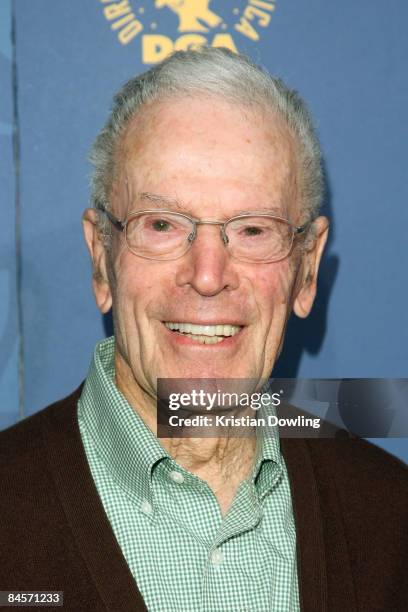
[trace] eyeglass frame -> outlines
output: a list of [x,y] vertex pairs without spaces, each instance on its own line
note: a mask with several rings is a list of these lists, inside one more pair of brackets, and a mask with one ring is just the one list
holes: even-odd
[[[225,231],[227,224],[235,220],[247,217],[266,217],[279,220],[287,224],[292,230],[292,238],[290,246],[287,253],[278,259],[257,261],[250,260],[232,255],[231,256],[240,261],[251,263],[275,263],[284,259],[291,253],[295,238],[305,232],[312,224],[314,220],[313,218],[301,226],[297,226],[287,219],[270,213],[262,212],[249,212],[234,216],[225,221],[207,220],[200,220],[182,213],[166,209],[147,209],[139,211],[131,211],[123,222],[116,217],[100,203],[97,203],[95,207],[98,211],[105,213],[112,225],[119,231],[124,233],[126,246],[133,254],[148,260],[161,261],[174,261],[186,254],[191,247],[197,235],[197,225],[220,225],[221,238],[225,246],[229,244],[229,239]],[[137,253],[128,245],[126,229],[129,222],[133,219],[147,213],[166,213],[182,217],[191,222],[193,226],[193,232],[187,237],[188,245],[185,251],[173,258],[166,259],[150,257]]]

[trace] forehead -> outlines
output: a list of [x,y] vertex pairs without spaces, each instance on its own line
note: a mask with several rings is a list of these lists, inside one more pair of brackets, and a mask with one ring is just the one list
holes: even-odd
[[138,193],[145,192],[159,193],[179,201],[191,200],[204,202],[208,198],[214,207],[214,197],[227,206],[233,200],[239,208],[243,202],[250,203],[250,208],[259,207],[281,208],[296,200],[296,146],[290,131],[281,119],[269,111],[234,105],[222,99],[189,97],[181,99],[177,98],[155,103],[141,110],[137,116],[131,120],[121,140],[116,159],[116,179],[114,189],[121,201],[127,198],[128,210]]

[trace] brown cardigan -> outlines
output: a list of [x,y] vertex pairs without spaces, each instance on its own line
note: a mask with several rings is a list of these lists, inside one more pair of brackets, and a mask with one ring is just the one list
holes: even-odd
[[[76,416],[79,388],[74,394],[30,417],[0,434],[0,590],[64,590],[64,607],[57,610],[129,612],[147,610],[115,538],[92,479],[83,448]],[[408,487],[407,468],[401,462],[362,440],[346,439],[282,439],[282,447],[290,477],[297,533],[299,584],[302,611],[310,612],[341,612],[359,610],[408,611]],[[160,575],[156,586],[160,589]]]

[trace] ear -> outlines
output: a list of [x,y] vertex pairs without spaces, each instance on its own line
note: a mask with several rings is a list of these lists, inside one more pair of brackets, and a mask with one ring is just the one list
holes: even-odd
[[315,237],[311,245],[303,255],[302,269],[299,287],[294,303],[293,310],[298,317],[305,318],[308,316],[312,308],[316,293],[318,272],[322,254],[327,240],[329,225],[328,218],[321,216],[314,221]]
[[107,271],[107,257],[106,248],[103,242],[103,237],[99,231],[98,222],[98,214],[95,209],[89,208],[84,211],[82,219],[83,228],[85,240],[91,257],[93,274],[93,287],[96,303],[100,311],[104,314],[108,312],[112,305],[112,296]]

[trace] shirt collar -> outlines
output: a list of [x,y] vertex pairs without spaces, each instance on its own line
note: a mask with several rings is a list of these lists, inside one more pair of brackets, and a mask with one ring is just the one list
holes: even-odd
[[80,398],[78,414],[92,439],[98,454],[113,477],[131,497],[153,503],[151,481],[152,470],[157,463],[164,458],[169,458],[168,454],[151,431],[115,385],[114,378],[114,336],[96,344],[89,372]]

